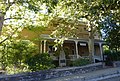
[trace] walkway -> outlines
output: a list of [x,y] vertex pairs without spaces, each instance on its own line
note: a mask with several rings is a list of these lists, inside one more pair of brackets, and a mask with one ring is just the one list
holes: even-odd
[[63,77],[56,78],[47,80],[43,80],[46,81],[83,81],[88,80],[92,81],[90,79],[98,78],[104,76],[117,73],[120,73],[120,67],[116,67],[118,68],[109,68],[96,71],[90,72],[91,73],[80,74],[74,75]]

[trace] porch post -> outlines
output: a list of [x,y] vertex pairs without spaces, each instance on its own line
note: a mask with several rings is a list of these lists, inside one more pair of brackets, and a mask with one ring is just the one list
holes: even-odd
[[40,48],[40,53],[43,53],[43,41],[41,41]]
[[102,43],[99,43],[100,51],[101,56],[101,60],[103,60],[103,52]]
[[46,44],[47,40],[44,40],[44,48],[43,52],[46,53]]
[[78,42],[79,41],[75,41],[76,53],[77,58],[79,58],[78,49],[78,44],[77,46]]

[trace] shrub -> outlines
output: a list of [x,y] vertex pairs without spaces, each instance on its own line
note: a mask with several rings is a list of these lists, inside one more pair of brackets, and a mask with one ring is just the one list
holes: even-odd
[[9,74],[14,74],[26,72],[30,72],[30,69],[29,71],[28,66],[22,63],[20,68],[16,67],[11,65],[12,66],[7,66],[6,69],[6,73]]
[[90,63],[89,59],[84,58],[80,58],[73,61],[73,66],[81,66],[85,65],[90,64]]
[[105,50],[104,53],[104,55],[107,55],[107,61],[116,61],[120,60],[120,51],[116,52],[115,51]]
[[72,67],[73,65],[73,61],[69,60],[66,60],[66,62],[67,66],[68,66]]
[[36,54],[37,50],[37,49],[36,45],[32,42],[28,40],[13,40],[9,41],[10,40],[6,41],[5,42],[1,44],[0,49],[0,66],[1,66],[3,70],[7,70],[6,67],[10,67],[9,68],[12,66],[16,66],[14,67],[19,68],[24,67],[22,65],[26,59],[27,59],[33,55]]
[[37,71],[47,69],[53,68],[55,66],[52,64],[52,60],[49,54],[45,53],[41,53],[43,54],[37,54],[33,56],[26,60],[26,64],[28,65],[28,69],[30,69],[32,71]]

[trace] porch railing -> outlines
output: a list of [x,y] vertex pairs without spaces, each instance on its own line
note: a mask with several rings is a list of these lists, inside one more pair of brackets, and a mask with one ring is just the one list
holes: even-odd
[[77,55],[69,55],[70,60],[75,60],[77,57]]
[[96,55],[95,54],[94,59],[101,60],[102,60],[101,57],[101,56]]

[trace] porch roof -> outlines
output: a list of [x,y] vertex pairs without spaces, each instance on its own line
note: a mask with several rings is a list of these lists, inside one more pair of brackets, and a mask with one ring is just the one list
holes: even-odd
[[[90,39],[78,38],[67,38],[64,40],[69,41],[73,41],[84,42],[88,42],[89,40]],[[61,39],[59,38],[55,37],[57,38],[53,37],[55,38],[50,37],[50,35],[45,34],[41,34],[40,37],[44,39],[42,40],[50,40]],[[100,42],[104,44],[106,44],[104,40],[94,39],[95,44],[96,43],[100,43]]]

